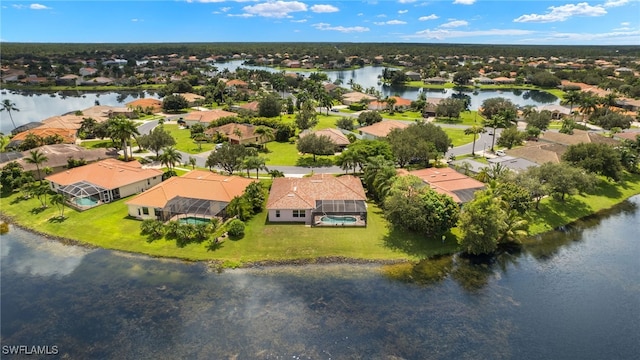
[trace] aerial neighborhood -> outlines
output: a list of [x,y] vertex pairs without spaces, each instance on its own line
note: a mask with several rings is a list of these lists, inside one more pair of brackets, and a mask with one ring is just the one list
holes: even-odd
[[[316,49],[288,44],[267,49],[245,43],[244,48],[156,47],[149,45],[119,49],[80,51],[82,45],[64,52],[42,46],[37,55],[26,56],[19,48],[2,48],[2,124],[11,130],[3,135],[0,162],[3,197],[14,200],[2,208],[3,216],[22,225],[39,224],[37,230],[91,244],[90,235],[60,229],[80,218],[120,224],[129,240],[115,243],[110,236],[125,236],[118,231],[99,236],[98,245],[154,255],[201,259],[231,256],[239,263],[252,246],[264,252],[254,256],[270,258],[263,239],[273,239],[275,245],[289,234],[324,246],[328,228],[342,233],[334,241],[348,243],[350,238],[370,238],[379,247],[382,239],[400,235],[441,252],[462,251],[472,255],[491,254],[530,235],[562,226],[576,218],[550,218],[557,209],[576,205],[578,219],[600,209],[590,207],[612,187],[624,187],[633,193],[640,185],[640,59],[631,49],[613,54],[601,49],[496,48],[493,53],[477,48],[364,47],[352,50],[347,43],[339,51],[319,45]],[[19,102],[11,99],[32,92],[81,98],[91,93],[120,93],[118,103],[101,104],[100,97],[84,108],[31,121],[22,121]],[[363,85],[349,74],[349,81],[330,77],[335,73],[357,74],[361,70],[373,74],[373,86]],[[393,249],[385,257],[411,256]],[[284,257],[304,256],[271,249]],[[342,255],[334,248],[326,254]]]

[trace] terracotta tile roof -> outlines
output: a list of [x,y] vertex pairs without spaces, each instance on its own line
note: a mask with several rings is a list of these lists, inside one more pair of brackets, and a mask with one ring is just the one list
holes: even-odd
[[618,143],[618,141],[614,139],[605,137],[601,135],[595,133],[582,130],[575,129],[572,135],[560,133],[559,132],[547,131],[540,135],[540,139],[544,141],[565,145],[573,145],[581,143],[603,143],[607,144],[614,145]]
[[[47,145],[19,153],[19,157],[16,161],[21,164],[26,171],[36,170],[35,164],[27,163],[24,159],[30,156],[30,152],[37,149],[47,156],[49,160],[44,164],[47,166],[55,169],[67,165],[67,161],[69,158],[86,160],[87,162],[91,162],[106,158],[117,157],[117,153],[110,152],[105,149],[86,149],[74,144],[56,144],[52,145]],[[7,164],[5,163],[0,163],[0,168]]]
[[90,117],[99,122],[103,122],[116,115],[121,115],[128,116],[133,114],[133,112],[130,108],[124,107],[119,107],[100,105],[96,105],[82,110],[81,118],[86,118]]
[[232,112],[226,111],[219,109],[215,109],[208,111],[194,111],[187,114],[184,118],[185,121],[196,121],[202,123],[208,124],[212,121],[217,120],[224,117],[235,117],[238,115]]
[[419,177],[435,191],[442,194],[446,194],[450,196],[457,202],[467,202],[472,198],[473,192],[484,188],[485,184],[479,181],[458,172],[450,168],[426,168],[409,172],[409,174]]
[[528,142],[526,146],[511,149],[508,153],[512,156],[522,158],[538,164],[543,164],[547,162],[559,163],[562,156],[567,149],[566,145],[545,143]]
[[622,133],[618,133],[613,136],[616,138],[624,139],[628,140],[635,141],[638,136],[640,136],[640,132],[626,132]]
[[189,103],[192,103],[198,100],[206,99],[204,98],[206,97],[197,94],[191,93],[181,93],[176,95],[182,95]]
[[359,92],[351,92],[342,95],[343,100],[347,100],[351,102],[358,102],[364,99],[373,100],[377,99],[374,96]]
[[106,189],[114,189],[150,178],[157,176],[162,176],[162,170],[142,168],[142,165],[138,161],[124,162],[114,159],[106,159],[101,161],[94,163],[71,169],[46,177],[46,179],[54,183],[62,185],[68,185],[84,181],[94,184]]
[[[210,136],[218,132],[225,135],[227,137],[232,140],[238,141],[242,141],[250,139],[256,139],[260,137],[260,135],[255,133],[255,131],[258,127],[251,124],[246,124],[231,123],[212,128],[206,130],[205,133]],[[240,136],[235,133],[239,130]]]
[[240,108],[257,112],[259,109],[259,103],[258,101],[254,101],[246,104],[243,104],[239,106]]
[[138,195],[125,203],[130,204],[160,208],[165,206],[169,200],[179,196],[186,198],[225,202],[229,202],[235,197],[243,194],[247,186],[256,180],[235,176],[226,176],[207,171],[193,170],[180,177],[172,177],[165,181]]
[[394,128],[405,129],[410,125],[408,123],[395,120],[383,120],[383,121],[364,127],[358,129],[361,134],[367,134],[372,135],[378,137],[386,137]]
[[64,139],[64,143],[70,144],[75,143],[76,137],[76,130],[70,129],[51,128],[44,127],[40,127],[32,129],[16,134],[10,141],[21,141],[25,140],[28,134],[33,134],[40,137],[45,138],[51,136],[60,135]]
[[346,175],[337,177],[329,174],[317,174],[313,176],[305,178],[274,178],[266,208],[268,209],[315,209],[317,200],[366,200],[366,196],[360,180],[356,177],[350,175]]
[[38,128],[54,128],[63,129],[76,130],[80,129],[84,116],[70,115],[63,115],[59,116],[50,117],[41,121],[42,125]]
[[158,99],[150,98],[144,98],[140,99],[137,99],[126,104],[129,107],[135,108],[138,107],[144,108],[151,107],[155,109],[161,109],[162,107],[162,101]]
[[302,138],[312,133],[316,134],[316,136],[326,136],[330,138],[330,140],[338,146],[346,146],[350,144],[349,139],[340,131],[336,129],[332,128],[323,129],[314,131],[308,131],[306,130],[299,134],[300,138]]
[[237,79],[232,79],[234,80],[229,80],[226,84],[226,86],[231,87],[229,86],[242,87],[247,87],[248,85],[248,83],[244,81]]

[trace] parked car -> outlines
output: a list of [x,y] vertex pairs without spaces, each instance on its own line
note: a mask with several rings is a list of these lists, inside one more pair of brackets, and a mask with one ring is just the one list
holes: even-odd
[[497,150],[496,153],[497,156],[504,156],[506,155],[505,151],[501,150]]

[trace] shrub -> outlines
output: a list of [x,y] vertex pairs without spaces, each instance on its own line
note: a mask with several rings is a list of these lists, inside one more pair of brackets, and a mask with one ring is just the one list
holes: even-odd
[[235,238],[240,238],[244,236],[245,227],[245,223],[242,221],[238,219],[232,219],[227,226],[227,231],[230,237]]

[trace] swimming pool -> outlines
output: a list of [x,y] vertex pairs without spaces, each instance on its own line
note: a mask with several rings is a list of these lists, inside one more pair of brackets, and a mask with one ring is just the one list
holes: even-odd
[[90,197],[84,197],[80,198],[76,198],[74,199],[74,203],[79,206],[95,206],[98,204],[98,200],[95,199]]
[[206,218],[202,218],[190,216],[188,217],[181,218],[180,217],[179,222],[185,224],[207,224],[211,223],[211,220]]
[[325,215],[320,218],[321,223],[326,224],[333,224],[352,225],[356,223],[357,219],[356,217],[352,216],[343,216],[329,215]]

